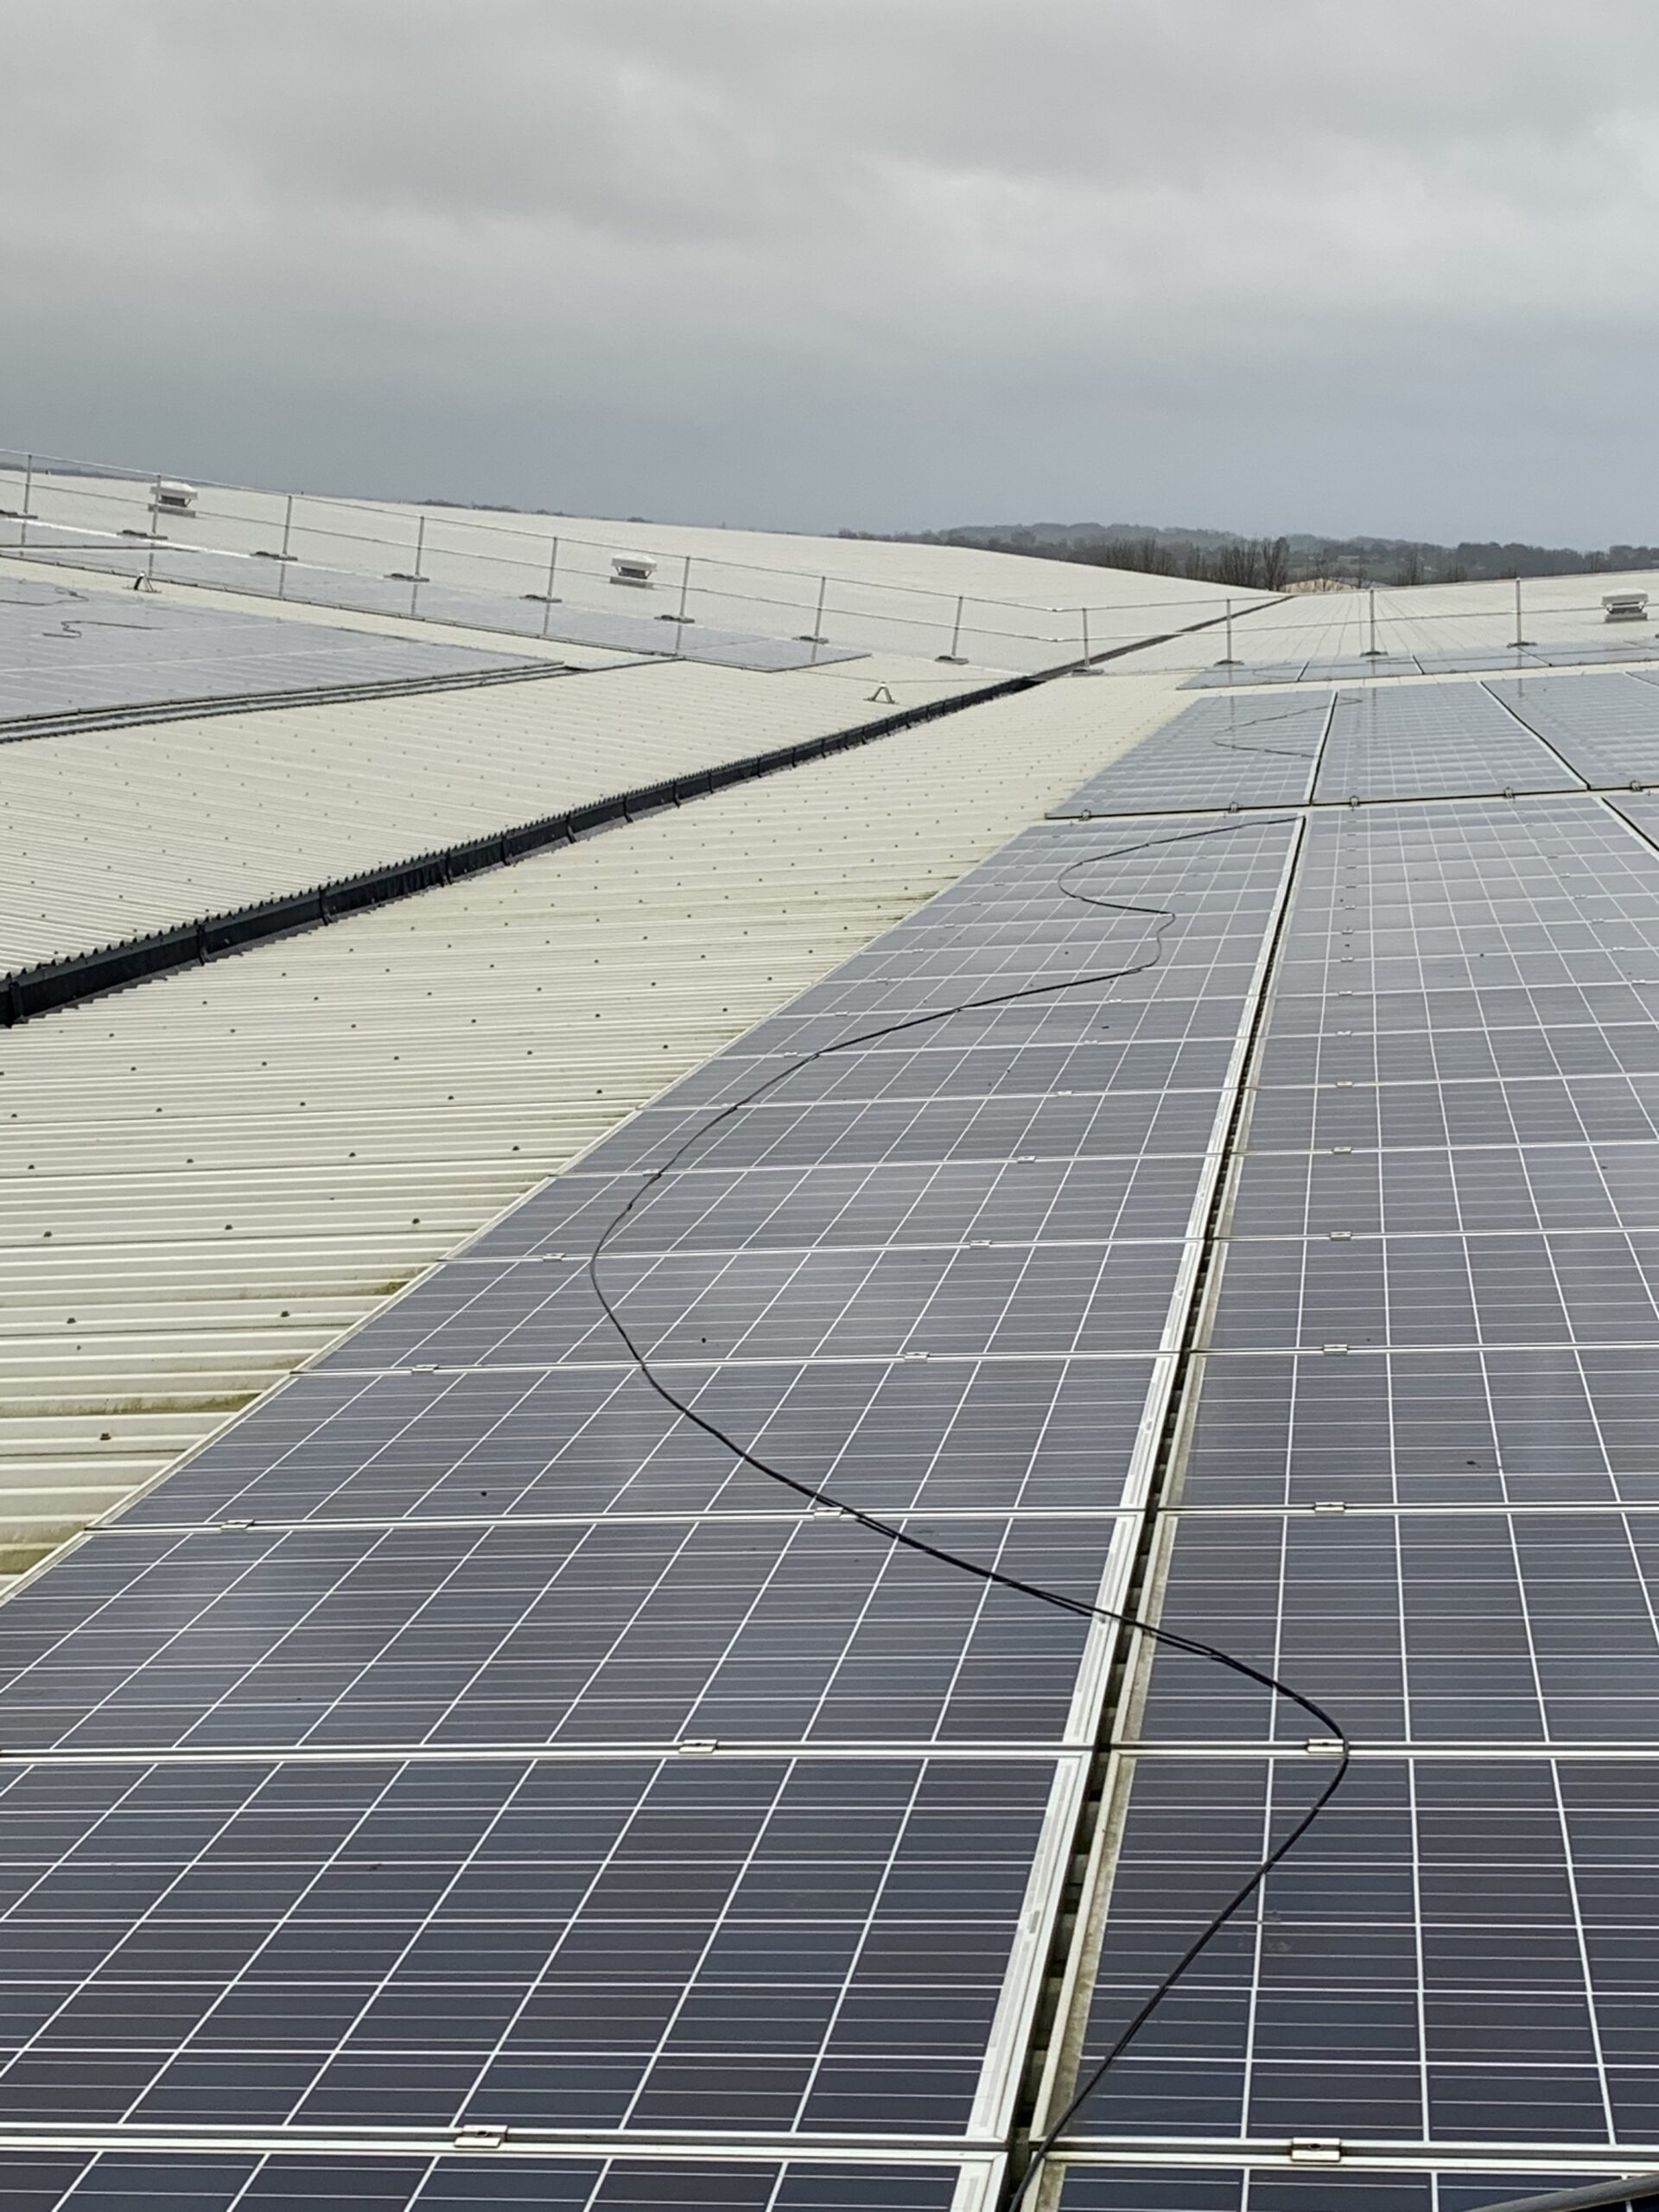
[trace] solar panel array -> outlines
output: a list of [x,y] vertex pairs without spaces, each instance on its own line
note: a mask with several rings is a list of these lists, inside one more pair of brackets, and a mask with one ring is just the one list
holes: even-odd
[[[813,1062],[740,1110],[648,1192],[607,1264],[630,1324],[696,1409],[808,1481],[900,1517],[913,1534],[1088,1601],[1125,1572],[1295,824],[1259,817],[1138,824],[1128,837],[1036,828],[635,1120],[0,1609],[1,1967],[28,1984],[0,2038],[0,2127],[183,2131],[245,2175],[247,2130],[343,2131],[391,2159],[401,2130],[442,2149],[464,2131],[527,2130],[543,2149],[601,2138],[618,2160],[594,2204],[704,2202],[641,2177],[679,2143],[730,2152],[717,2204],[836,2205],[823,2144],[845,2145],[860,2202],[921,2209],[983,2183],[1010,2124],[1107,1688],[1108,1637],[1079,1620],[951,1572],[794,1497],[668,1408],[629,1365],[578,1261],[616,1210],[714,1109],[813,1047],[964,999],[1000,1001]],[[385,2202],[528,2202],[523,2146],[429,2178],[394,2162]],[[250,2202],[302,2193],[287,2153],[260,2167]],[[548,2183],[588,2204],[592,2163]]]
[[[1054,818],[1130,816],[1152,811],[1262,807],[1582,789],[1586,778],[1497,690],[1477,683],[1450,683],[1382,691],[1357,686],[1308,698],[1196,702],[1050,811]],[[1630,685],[1637,715],[1654,718],[1644,695],[1654,687]],[[1618,684],[1624,677],[1565,680]]]
[[1306,659],[1287,657],[1270,663],[1211,666],[1186,678],[1182,690],[1235,689],[1299,682],[1324,683],[1357,678],[1484,672],[1581,666],[1659,659],[1659,641],[1626,632],[1607,640],[1458,649],[1438,652],[1379,649],[1378,654]]
[[[1227,1259],[1201,1340],[1196,1416],[1166,1540],[1165,1626],[1217,1643],[1319,1697],[1363,1749],[1334,1805],[1109,2075],[1080,2126],[1097,2160],[1067,2175],[1066,2211],[1332,2207],[1444,2212],[1659,2162],[1659,2077],[1651,1959],[1659,1932],[1659,853],[1593,797],[1525,805],[1471,801],[1335,810],[1312,819],[1229,1203]],[[1100,2050],[1167,1964],[1331,1773],[1306,1715],[1180,1651],[1161,1652],[1125,1762],[1126,1819],[1087,2036]],[[1580,757],[1569,709],[1622,678],[1553,685],[1551,740]],[[1363,2153],[1374,2171],[1289,2171],[1287,2139],[1315,2161]]]
[[[1307,702],[1312,749],[1279,766],[1154,736],[1114,787],[1211,808],[1033,829],[621,1128],[0,1609],[0,2133],[52,2129],[51,2203],[114,2203],[177,2189],[179,2139],[202,2212],[257,2202],[873,2205],[989,2205],[1040,2021],[1103,1743],[1109,1842],[1084,1900],[1074,2025],[1097,2051],[1329,1775],[1331,1750],[1262,1689],[1175,1651],[1116,1689],[1107,1631],[919,1557],[766,1478],[727,1440],[936,1546],[1068,1595],[1122,1603],[1150,1505],[1166,1624],[1284,1675],[1338,1711],[1362,1751],[1333,1809],[1176,1990],[1082,2114],[1050,2177],[1065,2207],[1313,2212],[1450,2212],[1659,2152],[1653,1974],[1659,1840],[1659,799],[1466,795],[1522,761],[1538,777],[1607,730],[1540,734],[1473,684]],[[585,1259],[631,1198],[605,1277],[683,1415],[639,1374],[595,1300]],[[1433,795],[1306,809],[1323,775]]]
[[234,613],[133,594],[119,596],[0,575],[0,728],[36,717],[186,701],[213,701],[520,670],[548,670],[549,664],[505,652]]
[[1310,698],[1196,702],[1052,810],[1054,818],[1130,816],[1147,811],[1255,807],[1543,793],[1590,788],[1640,790],[1659,780],[1659,675],[1610,671],[1573,677],[1529,676],[1484,683],[1440,683],[1381,690],[1355,685]]

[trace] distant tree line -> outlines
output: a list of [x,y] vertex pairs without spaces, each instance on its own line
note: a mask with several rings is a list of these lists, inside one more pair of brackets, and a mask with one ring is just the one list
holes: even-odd
[[[1616,572],[1659,568],[1659,547],[1621,544],[1591,550],[1491,541],[1463,541],[1455,545],[1370,537],[1332,538],[1309,534],[1252,538],[1215,531],[1126,525],[1041,524],[1027,525],[966,525],[955,529],[897,536],[897,542],[961,546],[1271,591],[1306,583],[1415,585],[1504,578]],[[844,538],[877,535],[842,531]]]

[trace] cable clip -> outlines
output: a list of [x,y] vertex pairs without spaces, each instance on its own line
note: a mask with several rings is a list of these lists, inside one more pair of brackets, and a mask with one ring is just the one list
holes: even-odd
[[1291,2139],[1287,2145],[1287,2152],[1290,2162],[1300,2164],[1336,2164],[1341,2163],[1344,2153],[1340,2139]]
[[1319,1737],[1306,1738],[1303,1748],[1307,1756],[1323,1758],[1342,1757],[1346,1751],[1347,1746],[1342,1738],[1335,1737]]

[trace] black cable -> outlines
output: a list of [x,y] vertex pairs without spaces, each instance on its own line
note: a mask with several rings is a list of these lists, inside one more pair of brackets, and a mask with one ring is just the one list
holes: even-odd
[[914,1014],[814,1049],[791,1060],[711,1115],[645,1178],[603,1229],[587,1262],[594,1294],[645,1382],[667,1406],[753,1470],[815,1504],[829,1507],[887,1542],[1081,1618],[1118,1624],[1161,1646],[1218,1664],[1295,1705],[1328,1732],[1338,1758],[1334,1771],[1311,1806],[1203,1929],[1129,2021],[1052,2127],[1036,2145],[1011,2204],[1023,2202],[1056,2142],[1104,2076],[1195,1961],[1323,1813],[1347,1775],[1351,1758],[1344,1728],[1323,1706],[1274,1675],[1214,1645],[1155,1624],[1142,1616],[1090,1604],[935,1544],[759,1457],[664,1382],[631,1334],[600,1276],[600,1261],[646,1194],[727,1121],[790,1077],[821,1059],[964,1014],[1126,978],[1152,968],[1162,958],[1162,938],[1177,910],[1090,895],[1068,881],[1082,869],[1139,853],[1250,828],[1284,826],[1296,817],[1252,817],[1135,842],[1079,859],[1063,868],[1055,881],[1062,894],[1098,909],[1139,916],[1151,924],[1148,955],[1119,968],[1010,989]]
[[1659,2173],[1648,2172],[1535,2195],[1478,2208],[1478,2212],[1592,2212],[1592,2208],[1607,2208],[1651,2203],[1659,2199]]
[[1239,741],[1250,731],[1309,715],[1318,710],[1315,701],[1299,702],[1281,713],[1254,717],[1242,724],[1231,723],[1228,726],[1236,732],[1236,737],[1224,737],[1211,732],[1202,733],[1208,741],[1220,749],[1234,750],[1248,754],[1263,754],[1307,760],[1318,760],[1324,741],[1311,752],[1267,745],[1252,745]]

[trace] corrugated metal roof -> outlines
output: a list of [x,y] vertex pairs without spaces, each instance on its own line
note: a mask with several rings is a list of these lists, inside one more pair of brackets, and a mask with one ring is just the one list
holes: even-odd
[[1060,681],[455,887],[13,1030],[0,1043],[4,1241],[0,1261],[0,1532],[27,1550],[115,1503],[503,1206],[996,845],[1179,703],[1168,678],[1108,684]]
[[[43,739],[0,747],[0,829],[9,862],[0,889],[0,972],[330,880],[698,768],[871,721],[873,683],[762,676],[689,664],[645,664],[623,671],[332,706],[296,707]],[[895,700],[912,706],[962,688],[911,664]]]

